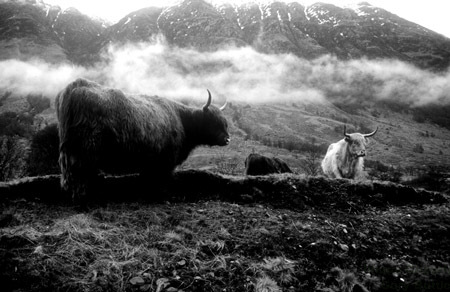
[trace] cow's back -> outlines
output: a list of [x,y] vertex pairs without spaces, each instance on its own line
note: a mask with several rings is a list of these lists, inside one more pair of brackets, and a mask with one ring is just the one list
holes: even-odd
[[333,170],[337,165],[340,158],[340,154],[339,153],[341,149],[344,145],[342,143],[343,140],[340,140],[340,141],[330,144],[327,150],[327,152],[323,160],[322,161],[321,165],[323,173],[329,177],[335,177]]
[[276,157],[273,158],[273,159],[276,164],[278,173],[292,173],[292,171],[289,167],[286,162]]
[[83,133],[88,126],[92,127],[97,123],[98,119],[94,113],[99,113],[95,108],[97,97],[96,90],[98,90],[99,85],[93,82],[80,78],[65,87],[61,92],[59,92],[55,100],[55,104],[58,122],[59,122],[60,148],[64,148],[71,147],[71,144],[83,138]]
[[252,153],[245,159],[245,175],[264,175],[276,173],[281,173],[292,172],[285,162],[277,158],[270,158],[256,153]]
[[137,171],[141,172],[146,168],[172,168],[177,161],[178,149],[184,136],[176,104],[163,98],[140,95],[125,95],[122,91],[104,87],[94,82],[83,79],[77,79],[60,92],[56,99],[56,107],[60,130],[60,148],[68,150],[72,155],[89,155],[96,168],[115,173],[124,173]]

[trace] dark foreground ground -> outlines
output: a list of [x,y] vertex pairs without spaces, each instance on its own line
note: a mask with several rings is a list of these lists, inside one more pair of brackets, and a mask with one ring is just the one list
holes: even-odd
[[103,197],[92,203],[87,211],[79,211],[59,193],[57,177],[38,178],[0,185],[0,279],[1,291],[356,291],[450,291],[450,205],[445,194],[433,193],[381,182],[356,183],[346,180],[331,180],[291,175],[259,177],[225,177],[206,172],[186,171],[177,174],[169,188],[159,188],[150,195],[148,190],[138,195],[137,177],[104,179]]

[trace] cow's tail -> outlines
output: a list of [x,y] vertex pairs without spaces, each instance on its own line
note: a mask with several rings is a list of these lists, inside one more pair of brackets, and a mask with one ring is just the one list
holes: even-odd
[[91,146],[95,144],[91,137],[84,135],[85,131],[81,127],[73,128],[63,129],[64,133],[60,135],[64,137],[60,142],[60,148],[59,163],[61,171],[61,176],[60,183],[62,189],[72,194],[72,198],[75,200],[84,200],[86,196],[88,188],[90,188],[90,184],[96,175],[95,167],[96,163],[96,158],[92,155],[95,149]]
[[92,135],[85,135],[90,132],[86,129],[92,127],[89,122],[89,117],[83,115],[83,111],[78,110],[77,100],[83,98],[83,88],[77,88],[75,82],[68,86],[56,96],[56,104],[57,116],[59,124],[59,136],[60,140],[59,149],[59,163],[61,171],[61,177],[60,181],[62,189],[71,193],[75,200],[86,196],[87,184],[92,175],[93,168],[92,159],[90,146],[95,144]]
[[[78,158],[76,154],[77,146],[75,143],[80,143],[74,135],[75,133],[72,126],[70,126],[70,121],[73,121],[72,113],[66,109],[62,109],[57,108],[58,114],[60,143],[59,146],[59,163],[61,174],[60,184],[62,189],[75,195],[76,191],[72,188],[77,185],[75,181],[77,176],[77,163]],[[61,103],[64,103],[65,107],[69,101],[64,99],[70,99],[70,96],[60,96],[56,99]]]
[[61,188],[66,191],[72,194],[72,199],[77,200],[81,199],[84,200],[86,196],[86,192],[88,187],[89,176],[86,172],[89,168],[83,168],[83,164],[86,164],[86,159],[73,153],[69,148],[68,143],[66,144],[62,143],[60,146],[60,150],[59,163],[61,171],[61,176],[60,180]]
[[76,163],[75,161],[75,157],[71,157],[71,156],[67,150],[67,145],[65,142],[61,142],[60,147],[59,164],[61,171],[61,177],[60,181],[61,187],[63,190],[72,192],[73,180],[73,170]]
[[55,102],[56,113],[58,121],[59,149],[59,160],[58,160],[61,172],[60,183],[62,189],[68,191],[69,189],[68,178],[70,177],[68,174],[68,157],[66,152],[67,140],[66,142],[67,122],[67,118],[64,111],[63,106],[66,106],[66,100],[71,89],[69,84],[63,91],[58,93],[56,97]]

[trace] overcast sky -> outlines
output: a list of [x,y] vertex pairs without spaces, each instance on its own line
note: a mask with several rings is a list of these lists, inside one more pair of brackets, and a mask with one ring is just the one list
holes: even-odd
[[[450,0],[445,0],[366,0],[371,4],[383,8],[408,20],[414,22],[434,31],[444,35],[450,38],[450,17],[448,16],[450,9]],[[179,2],[179,0],[130,0],[122,1],[100,0],[44,0],[44,2],[61,6],[63,8],[74,7],[86,14],[90,15],[94,15],[113,22],[117,21],[129,13],[144,7],[155,6],[165,6]],[[311,4],[317,2],[323,2],[330,3],[341,6],[362,2],[362,0],[357,1],[341,0],[297,0],[303,4]],[[251,2],[248,0],[206,0],[209,2],[225,2],[234,3]],[[296,0],[288,0],[285,2],[293,2]],[[254,2],[265,2],[258,0]]]

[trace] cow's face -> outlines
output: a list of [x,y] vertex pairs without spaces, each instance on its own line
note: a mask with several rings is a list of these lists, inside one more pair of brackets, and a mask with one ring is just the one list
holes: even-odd
[[220,109],[212,105],[207,108],[203,109],[203,113],[204,117],[203,121],[205,128],[204,130],[205,132],[206,143],[211,146],[217,145],[222,146],[228,145],[230,141],[230,137],[228,131],[228,126],[227,121]]
[[346,136],[345,138],[346,143],[347,141],[349,151],[352,157],[364,157],[366,154],[366,147],[367,139],[362,135],[358,133],[353,133],[355,134],[348,134],[347,138]]
[[366,147],[367,139],[368,137],[372,137],[378,131],[378,127],[377,126],[376,130],[368,134],[352,133],[354,134],[347,134],[346,130],[346,126],[344,124],[344,132],[345,140],[348,145],[348,150],[350,154],[353,158],[362,157],[366,156]]

